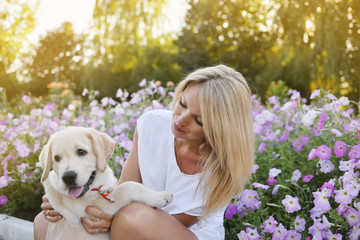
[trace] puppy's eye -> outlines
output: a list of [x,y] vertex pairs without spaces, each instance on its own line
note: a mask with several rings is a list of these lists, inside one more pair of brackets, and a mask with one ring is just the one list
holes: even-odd
[[61,157],[57,155],[54,157],[54,159],[57,163],[58,162],[61,160]]
[[87,151],[82,149],[77,149],[77,155],[80,156],[85,156],[87,153]]

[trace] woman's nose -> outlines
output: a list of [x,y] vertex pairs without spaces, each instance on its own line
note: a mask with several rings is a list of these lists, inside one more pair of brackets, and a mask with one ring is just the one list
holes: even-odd
[[186,126],[188,122],[188,118],[189,119],[186,113],[182,113],[178,118],[177,124],[180,126]]

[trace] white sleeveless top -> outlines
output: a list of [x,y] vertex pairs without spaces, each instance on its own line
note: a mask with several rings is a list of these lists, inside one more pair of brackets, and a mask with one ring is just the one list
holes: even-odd
[[[173,194],[173,201],[162,209],[170,214],[175,214],[184,213],[193,216],[202,216],[204,209],[204,203],[201,188],[196,192],[201,173],[192,175],[188,175],[181,172],[176,162],[174,142],[174,136],[171,130],[172,112],[167,110],[152,110],[145,113],[139,118],[137,123],[138,141],[138,159],[142,182],[148,188],[158,191],[167,191]],[[223,219],[225,208],[212,214],[208,217],[200,220],[195,224],[189,228],[197,236],[199,240],[219,240],[225,238],[223,223]]]

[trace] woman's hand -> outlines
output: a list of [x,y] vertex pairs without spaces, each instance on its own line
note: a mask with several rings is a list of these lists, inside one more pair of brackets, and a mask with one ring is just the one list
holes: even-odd
[[62,219],[62,215],[58,212],[53,209],[47,197],[45,196],[42,197],[43,202],[41,205],[42,212],[44,215],[46,220],[50,221],[51,222],[56,222]]
[[90,206],[88,206],[85,211],[90,215],[90,218],[86,217],[81,218],[82,223],[87,232],[91,234],[98,233],[109,232],[113,217],[109,215],[108,215],[101,210],[97,208]]

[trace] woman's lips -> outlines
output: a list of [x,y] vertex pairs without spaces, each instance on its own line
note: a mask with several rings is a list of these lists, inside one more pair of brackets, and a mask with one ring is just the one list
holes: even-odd
[[184,131],[178,127],[175,123],[174,121],[174,128],[177,132],[184,133],[186,132]]

